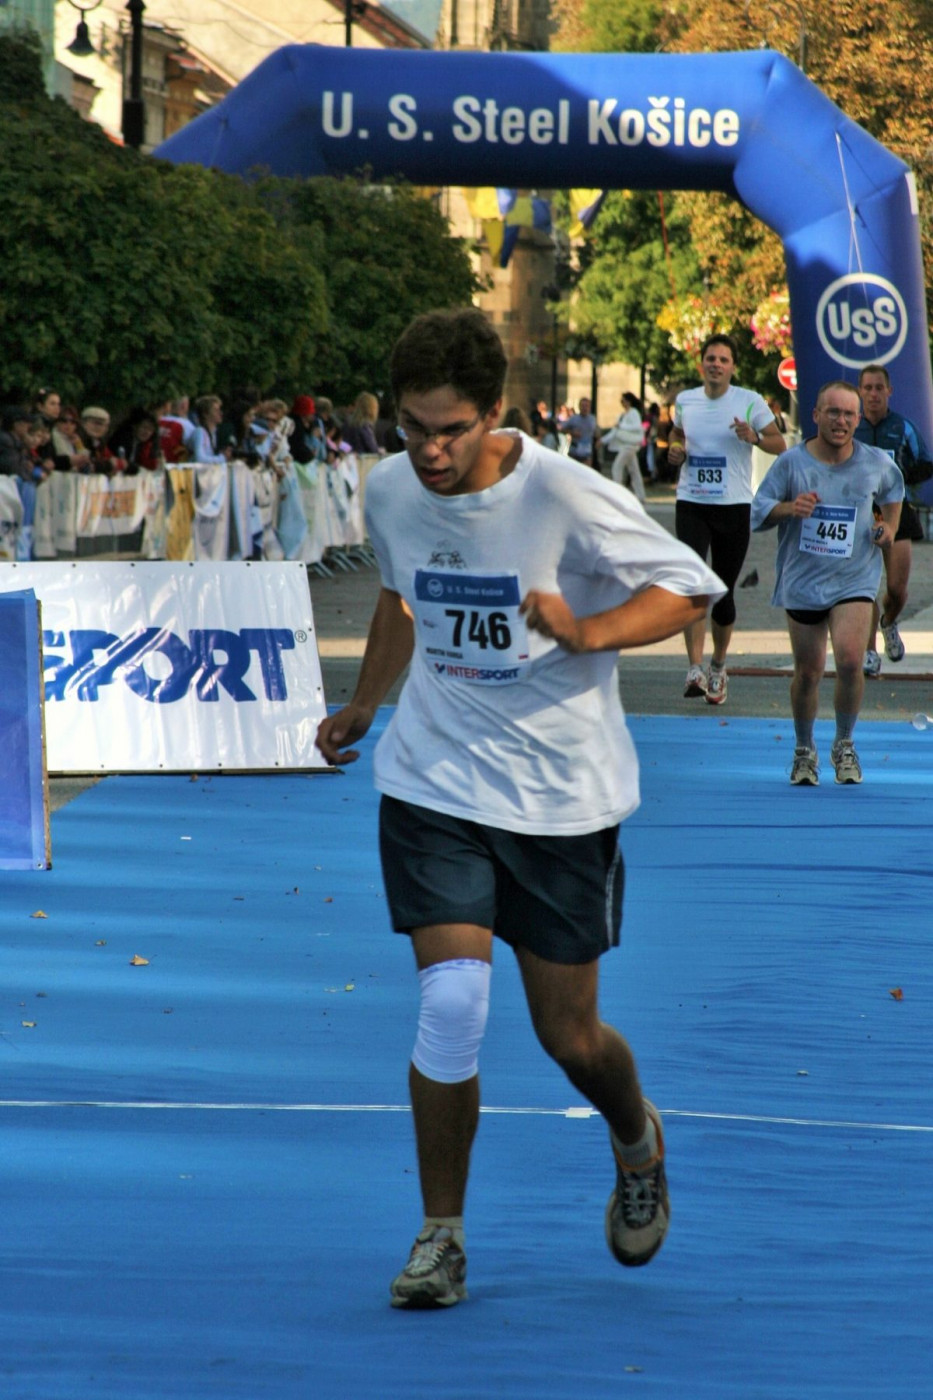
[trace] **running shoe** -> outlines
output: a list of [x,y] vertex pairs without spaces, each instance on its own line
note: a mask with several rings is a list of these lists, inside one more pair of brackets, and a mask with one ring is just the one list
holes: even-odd
[[905,646],[899,632],[896,622],[885,624],[883,617],[879,625],[884,639],[885,653],[888,659],[894,663],[900,662],[905,656]]
[[707,676],[702,667],[698,665],[691,665],[687,671],[684,690],[684,698],[696,698],[706,695],[708,686]]
[[865,654],[863,664],[863,672],[866,677],[871,678],[877,678],[881,672],[881,659],[879,654],[876,650],[868,649]]
[[608,1201],[605,1219],[606,1239],[611,1252],[619,1263],[633,1268],[648,1263],[661,1247],[669,1226],[670,1208],[664,1163],[664,1146],[661,1119],[657,1109],[645,1099],[645,1109],[655,1125],[658,1145],[658,1155],[644,1166],[632,1168],[616,1159],[617,1181]]
[[842,784],[858,784],[862,782],[862,773],[860,763],[851,740],[842,740],[834,743],[831,750],[831,761],[835,770],[835,782]]
[[711,705],[721,705],[726,701],[728,689],[727,671],[723,668],[718,669],[712,666],[709,670],[706,698],[706,702]]
[[790,782],[794,785],[808,785],[815,786],[819,785],[818,753],[814,748],[797,746],[795,750],[790,776]]
[[428,1226],[416,1237],[408,1262],[403,1270],[390,1284],[391,1306],[400,1308],[423,1309],[452,1306],[468,1296],[465,1283],[466,1271],[466,1255],[454,1238],[452,1231],[447,1226]]

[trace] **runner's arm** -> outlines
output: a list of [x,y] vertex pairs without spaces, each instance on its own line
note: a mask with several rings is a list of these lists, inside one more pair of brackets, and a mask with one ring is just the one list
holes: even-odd
[[902,502],[898,500],[890,503],[877,506],[882,521],[883,533],[875,539],[875,543],[879,548],[883,548],[893,543],[899,525],[902,506]]
[[758,432],[758,440],[756,445],[760,447],[762,451],[771,455],[778,455],[787,450],[786,441],[773,418],[770,423]]
[[371,622],[364,655],[354,695],[348,705],[322,721],[317,731],[317,747],[328,762],[339,765],[355,761],[360,753],[347,747],[362,738],[371,726],[377,708],[411,659],[414,642],[413,622],[400,594],[382,587]]
[[521,610],[530,629],[554,640],[567,651],[575,653],[625,649],[652,644],[679,633],[689,624],[705,616],[709,600],[707,595],[681,596],[654,584],[636,594],[625,603],[601,613],[582,618],[576,617],[561,594],[531,590],[522,601]]
[[683,428],[673,424],[669,431],[669,437],[668,460],[672,466],[680,466],[686,458],[685,444],[686,440]]

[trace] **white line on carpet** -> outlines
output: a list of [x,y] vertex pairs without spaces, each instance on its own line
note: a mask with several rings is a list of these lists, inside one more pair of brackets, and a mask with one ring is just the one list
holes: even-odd
[[[10,1100],[0,1100],[0,1109],[57,1109],[80,1108],[108,1110],[234,1112],[374,1113],[410,1113],[410,1106],[403,1104],[337,1104],[315,1103],[156,1101],[42,1100]],[[662,1115],[666,1117],[764,1125],[793,1126],[869,1131],[933,1133],[933,1125],[909,1124],[699,1111],[661,1107]],[[492,1116],[555,1116],[573,1119],[587,1119],[600,1116],[596,1110],[585,1105],[562,1109],[483,1106],[480,1113]]]

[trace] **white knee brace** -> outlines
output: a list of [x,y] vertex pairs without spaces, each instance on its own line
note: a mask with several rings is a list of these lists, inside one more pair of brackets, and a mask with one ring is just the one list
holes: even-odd
[[457,959],[436,964],[420,971],[421,1000],[417,1036],[411,1060],[418,1071],[428,1079],[442,1083],[456,1083],[471,1079],[478,1072],[478,1054],[485,1030],[488,1014],[491,965],[481,960]]

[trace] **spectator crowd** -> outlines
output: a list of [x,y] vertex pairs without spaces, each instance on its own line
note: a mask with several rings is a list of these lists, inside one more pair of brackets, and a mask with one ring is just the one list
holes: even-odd
[[115,422],[108,408],[97,405],[79,407],[65,402],[57,389],[43,386],[30,403],[10,404],[0,409],[0,476],[14,481],[22,506],[23,538],[27,540],[35,514],[38,488],[57,472],[121,479],[189,463],[206,466],[240,462],[255,472],[257,498],[267,489],[258,480],[271,472],[283,498],[301,495],[295,471],[303,469],[304,483],[317,468],[337,468],[360,453],[381,454],[398,446],[393,423],[381,415],[377,396],[362,391],[350,407],[338,414],[331,400],[321,395],[297,394],[292,403],[246,391],[235,393],[228,402],[214,393],[134,406]]

